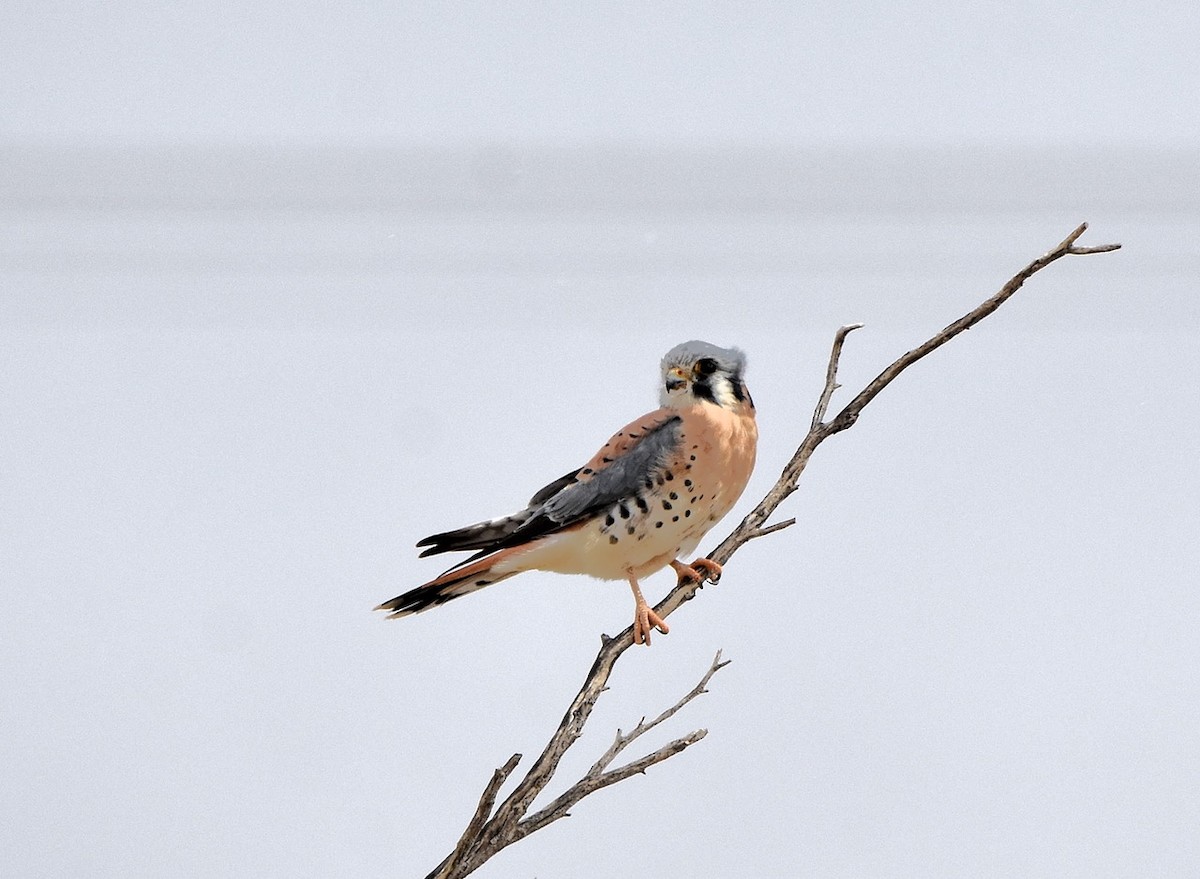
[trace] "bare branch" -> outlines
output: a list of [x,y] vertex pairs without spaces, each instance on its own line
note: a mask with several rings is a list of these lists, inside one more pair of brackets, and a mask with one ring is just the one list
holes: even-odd
[[1056,247],[1031,262],[1015,275],[994,295],[916,348],[904,354],[887,367],[860,392],[828,425],[828,436],[852,426],[865,406],[905,369],[962,332],[972,327],[991,314],[1012,296],[1034,274],[1064,256],[1109,252],[1120,248],[1119,243],[1079,249],[1073,245],[1087,228],[1087,223],[1082,223]]
[[764,536],[782,530],[795,524],[797,519],[792,518],[771,525],[760,528],[751,533],[748,539],[752,539]]
[[711,665],[698,684],[674,705],[663,712],[651,722],[646,723],[644,717],[629,734],[624,734],[618,729],[613,743],[588,771],[587,776],[601,773],[626,746],[648,731],[670,718],[688,703],[700,695],[707,692],[706,687],[714,674],[730,662],[721,660],[721,651],[718,650]]
[[[709,679],[724,665],[718,652],[712,666],[694,689],[649,724],[643,719],[627,736],[619,731],[612,745],[581,779],[539,812],[526,815],[534,800],[547,786],[566,751],[578,740],[618,658],[632,645],[632,626],[613,637],[602,636],[602,646],[582,686],[547,745],[521,781],[488,819],[498,791],[521,758],[515,755],[493,775],[464,834],[452,854],[430,875],[439,879],[452,879],[467,875],[501,849],[567,814],[570,807],[591,793],[639,773],[681,751],[703,738],[707,732],[701,729],[673,741],[642,758],[610,771],[606,768],[630,742],[674,715],[682,707],[704,691]],[[835,334],[824,383],[809,430],[778,479],[761,501],[707,557],[723,566],[746,542],[792,526],[795,518],[770,525],[764,523],[795,490],[813,452],[827,438],[853,426],[864,408],[908,367],[999,309],[1030,277],[1064,256],[1103,253],[1119,249],[1119,244],[1082,247],[1075,244],[1087,228],[1086,222],[1075,229],[1056,247],[1029,263],[987,300],[887,366],[829,421],[824,420],[838,386],[837,373],[845,337],[862,324],[843,325]],[[653,610],[664,619],[703,588],[701,582],[686,582],[676,585]]]
[[[784,469],[779,479],[763,499],[708,557],[724,566],[737,549],[766,530],[762,526],[783,501],[794,492],[811,455],[819,444],[832,435],[853,426],[864,407],[909,366],[990,315],[1012,296],[1031,276],[1064,256],[1109,252],[1120,248],[1119,243],[1079,248],[1074,244],[1088,227],[1085,222],[1071,232],[1059,245],[1031,262],[1006,282],[997,293],[911,351],[907,352],[887,367],[848,403],[830,422],[820,423],[836,385],[836,376],[841,347],[838,343],[854,326],[840,328],[836,335],[827,370],[826,382],[814,416],[814,424]],[[678,587],[654,610],[665,618],[663,604],[672,610],[680,603],[673,600]]]
[[543,809],[521,822],[523,835],[569,814],[568,810],[584,797],[596,791],[633,775],[643,773],[647,768],[680,752],[706,735],[708,730],[699,730],[671,742],[644,757],[611,771],[605,771],[611,762],[632,742],[645,733],[672,717],[689,702],[707,692],[706,686],[714,674],[730,662],[721,660],[721,651],[718,650],[711,665],[697,685],[675,704],[648,723],[643,718],[627,735],[618,730],[613,743],[579,781]]
[[526,817],[529,807],[549,781],[566,751],[578,738],[596,700],[605,689],[603,685],[617,656],[633,643],[631,638],[612,653],[610,661],[603,663],[607,652],[619,646],[622,637],[605,641],[584,685],[546,748],[524,778],[491,818],[487,820],[497,792],[520,758],[519,753],[496,771],[455,851],[430,874],[426,879],[449,879],[467,875],[501,849],[519,840],[534,830],[568,814],[568,809],[585,796],[635,774],[680,752],[707,734],[705,730],[699,730],[672,742],[638,760],[614,770],[604,771],[612,760],[633,740],[672,716],[686,704],[702,694],[714,674],[729,663],[721,660],[720,650],[698,684],[673,706],[649,724],[643,720],[625,737],[618,731],[617,740],[585,776],[538,813]]
[[859,323],[843,326],[836,332],[828,365],[825,386],[815,409],[810,429],[816,430],[823,422],[828,406],[833,394],[840,386],[836,380],[841,351],[847,335],[854,330],[862,328],[863,324]]
[[586,776],[550,804],[521,823],[519,833],[523,837],[558,819],[569,816],[569,809],[582,798],[596,791],[635,775],[644,773],[649,767],[681,752],[707,735],[707,730],[701,729],[673,741],[651,753],[618,769],[592,776]]
[[452,875],[455,868],[461,861],[463,857],[476,841],[480,830],[490,814],[499,790],[521,759],[522,755],[518,753],[512,755],[506,763],[495,771],[482,795],[472,818],[453,852],[427,878]]

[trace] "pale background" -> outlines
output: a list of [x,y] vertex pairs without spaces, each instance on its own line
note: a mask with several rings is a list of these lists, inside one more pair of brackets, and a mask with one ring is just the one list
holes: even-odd
[[785,513],[800,524],[741,550],[722,582],[672,617],[672,634],[625,656],[563,776],[573,780],[622,728],[676,701],[722,647],[733,664],[647,748],[701,726],[711,734],[687,753],[586,801],[567,819],[499,855],[478,876],[1179,876],[1200,874],[1200,597],[1197,593],[1200,343],[1200,7],[1187,2],[1062,8],[1036,4],[592,4],[588,12],[549,5],[5,3],[0,18],[0,865],[7,876],[422,876],[454,845],[490,772],[516,750],[533,758],[581,682],[600,637],[627,624],[632,604],[624,584],[528,574],[421,617],[388,623],[369,608],[441,571],[411,546],[427,533],[510,511],[654,403],[658,357],[692,336],[746,348],[762,432],[759,468],[737,517],[771,485],[808,423],[835,327],[861,320],[842,361],[846,393],[966,310],[1086,218],[1085,243],[1123,242],[1122,252],[1058,262],[985,323],[912,369],[870,406],[857,427],[822,446]]

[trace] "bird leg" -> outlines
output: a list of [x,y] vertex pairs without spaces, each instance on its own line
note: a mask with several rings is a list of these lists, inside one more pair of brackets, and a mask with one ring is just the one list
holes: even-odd
[[722,566],[706,558],[698,558],[689,565],[674,560],[669,563],[678,575],[678,585],[684,585],[688,583],[694,583],[703,584],[706,580],[714,584],[718,583],[722,573]]
[[629,581],[635,600],[635,612],[633,626],[633,643],[650,646],[650,634],[654,627],[664,634],[669,633],[669,628],[665,622],[648,604],[642,594],[637,581],[634,577],[630,576]]

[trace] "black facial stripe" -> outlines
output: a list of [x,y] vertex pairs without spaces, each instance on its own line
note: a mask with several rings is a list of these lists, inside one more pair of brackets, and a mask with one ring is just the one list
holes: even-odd
[[692,391],[694,396],[699,399],[707,400],[711,402],[716,402],[714,393],[711,386],[705,381],[696,381],[692,386]]
[[734,399],[740,402],[745,399],[745,395],[742,382],[735,377],[734,376],[730,383]]

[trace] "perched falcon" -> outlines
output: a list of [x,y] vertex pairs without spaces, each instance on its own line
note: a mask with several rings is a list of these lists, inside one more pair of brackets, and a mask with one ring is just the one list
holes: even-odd
[[653,627],[666,634],[669,626],[646,604],[638,580],[670,564],[681,580],[718,580],[721,566],[703,557],[688,565],[678,560],[694,551],[705,534],[733,507],[747,484],[755,462],[757,434],[753,402],[742,378],[746,360],[741,350],[721,348],[702,341],[689,341],[672,348],[662,360],[661,407],[619,430],[587,464],[544,487],[533,496],[525,509],[512,515],[421,539],[422,556],[454,551],[477,551],[437,578],[376,607],[394,618],[418,613],[527,570],[543,570],[629,582],[635,601],[633,643],[649,645]]

